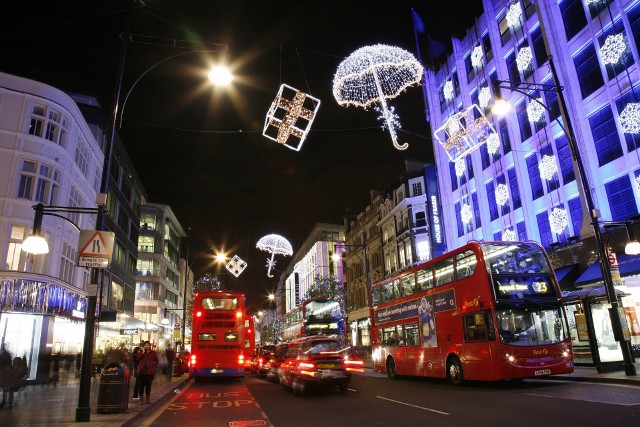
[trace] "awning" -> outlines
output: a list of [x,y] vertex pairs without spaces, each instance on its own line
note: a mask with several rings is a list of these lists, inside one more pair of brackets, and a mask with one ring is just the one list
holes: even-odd
[[574,264],[566,266],[553,270],[559,283],[561,291],[571,291],[576,289],[574,285],[575,280],[577,279],[579,275],[578,264]]
[[[636,274],[640,274],[640,256],[636,255],[629,255],[622,253],[617,255],[620,274],[623,277]],[[592,263],[575,282],[576,286],[582,286],[602,281],[601,267],[600,267],[599,261]]]
[[[604,286],[599,287],[583,289],[572,291],[566,291],[562,292],[563,299],[565,303],[570,302],[592,298],[603,298],[607,296],[607,294]],[[616,296],[623,296],[628,295],[620,289],[616,289]]]

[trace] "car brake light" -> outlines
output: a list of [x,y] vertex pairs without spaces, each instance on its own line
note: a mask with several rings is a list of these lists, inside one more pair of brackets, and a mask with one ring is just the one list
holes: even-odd
[[299,362],[298,367],[300,374],[305,375],[311,376],[315,376],[316,374],[315,369],[316,371],[316,367],[314,363],[306,362]]
[[361,360],[357,360],[345,359],[344,361],[344,365],[346,370],[352,372],[364,372],[364,362]]

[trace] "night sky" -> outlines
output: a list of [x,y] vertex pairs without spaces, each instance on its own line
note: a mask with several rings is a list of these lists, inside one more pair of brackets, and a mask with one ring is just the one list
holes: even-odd
[[[151,202],[170,205],[185,229],[191,227],[191,258],[208,247],[215,247],[248,260],[249,268],[238,278],[220,276],[227,288],[246,291],[254,307],[266,303],[266,294],[275,289],[278,275],[272,279],[266,276],[267,253],[254,248],[258,238],[273,232],[289,239],[295,252],[317,222],[342,224],[345,213],[359,213],[368,203],[370,189],[382,189],[396,183],[404,169],[404,160],[430,161],[434,155],[420,87],[413,87],[392,101],[401,120],[400,141],[409,143],[409,150],[396,151],[386,130],[382,130],[375,111],[337,105],[332,93],[333,76],[339,64],[357,48],[380,43],[397,46],[417,55],[411,7],[422,17],[426,33],[449,44],[451,35],[464,34],[482,12],[481,1],[416,1],[380,2],[336,0],[288,1],[146,0],[146,5],[134,12],[130,33],[141,35],[128,45],[123,76],[123,98],[142,73],[157,62],[184,51],[167,45],[168,40],[202,50],[215,50],[218,43],[229,47],[224,53],[187,54],[165,62],[146,74],[129,94],[120,134]],[[112,110],[121,45],[118,35],[125,31],[130,1],[45,1],[23,0],[3,5],[3,25],[0,29],[0,70],[26,74],[43,73],[85,81],[106,111]],[[321,105],[308,138],[299,152],[287,149],[261,135],[265,116],[281,84],[288,84],[321,100]],[[209,64],[225,59],[236,77],[231,88],[212,88],[204,78]],[[194,262],[196,278],[207,271],[204,257]],[[276,256],[276,270],[283,270],[291,258]]]

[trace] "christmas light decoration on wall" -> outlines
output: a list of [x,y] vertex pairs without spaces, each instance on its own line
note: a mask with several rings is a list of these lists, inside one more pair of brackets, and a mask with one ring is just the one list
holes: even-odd
[[482,112],[477,104],[473,104],[472,106],[451,116],[443,125],[434,132],[434,136],[452,161],[454,161],[467,155],[481,146],[487,139],[485,135],[495,133],[495,130]]
[[506,203],[509,199],[509,192],[508,188],[505,184],[501,183],[496,186],[495,193],[496,203],[500,206],[502,206],[506,204]]
[[504,230],[501,237],[502,241],[515,241],[515,233],[514,231],[510,229],[505,229],[507,230]]
[[540,121],[543,116],[545,110],[542,103],[543,102],[542,98],[538,98],[530,101],[527,107],[527,113],[529,121],[533,123]]
[[480,107],[484,109],[488,106],[491,99],[491,94],[490,90],[488,86],[485,86],[480,89],[478,96],[478,102]]
[[275,264],[274,258],[276,254],[280,255],[291,256],[293,252],[291,245],[286,238],[276,234],[270,234],[263,237],[257,242],[256,247],[261,250],[271,253],[271,258],[266,260],[268,269],[267,276],[272,277],[271,271]]
[[516,59],[517,69],[522,72],[526,70],[530,67],[532,60],[532,53],[530,47],[524,45],[518,52]]
[[636,134],[640,133],[640,103],[628,103],[619,115],[619,119],[622,129],[624,133]]
[[606,38],[604,45],[600,49],[600,53],[604,64],[614,64],[618,62],[624,53],[626,49],[626,45],[624,41],[624,36],[621,32],[620,34],[610,35]]
[[497,153],[500,147],[500,141],[497,133],[493,132],[494,133],[490,133],[486,140],[487,147],[488,153],[492,155]]
[[636,186],[639,193],[640,193],[640,175],[635,178],[635,180]]
[[275,98],[268,111],[263,130],[263,136],[275,141],[280,144],[295,151],[299,151],[307,136],[320,105],[320,100],[302,92],[290,86],[282,84]]
[[557,234],[561,234],[567,228],[568,224],[568,216],[566,210],[563,208],[558,208],[554,208],[549,216],[549,219],[551,231]]
[[469,204],[466,203],[462,205],[460,215],[461,213],[461,219],[464,224],[468,224],[471,220],[472,216],[472,210]]
[[482,66],[483,57],[483,53],[482,46],[478,45],[473,49],[471,56],[471,63],[473,67],[478,67]]
[[515,3],[510,6],[508,11],[506,15],[507,22],[510,27],[514,27],[519,24],[521,16],[522,16],[522,11],[520,7],[519,2],[516,1]]
[[400,150],[406,149],[408,144],[399,144],[395,130],[398,125],[396,117],[387,105],[386,99],[394,98],[411,86],[419,83],[423,75],[423,68],[414,56],[406,50],[392,46],[380,44],[361,48],[355,51],[339,65],[333,79],[333,94],[339,105],[344,106],[353,105],[366,108],[373,104],[377,104],[382,112],[382,116],[391,135],[394,147]]
[[443,94],[446,99],[453,99],[454,90],[452,81],[451,80],[447,80],[444,84],[443,90]]
[[466,169],[465,160],[462,158],[455,160],[455,168],[456,176],[460,177],[463,176]]
[[558,170],[557,164],[555,156],[544,155],[541,160],[538,166],[539,166],[540,176],[546,180],[551,180]]
[[230,262],[226,264],[226,269],[232,274],[236,277],[240,277],[238,276],[244,271],[247,266],[246,262],[236,255],[234,255]]

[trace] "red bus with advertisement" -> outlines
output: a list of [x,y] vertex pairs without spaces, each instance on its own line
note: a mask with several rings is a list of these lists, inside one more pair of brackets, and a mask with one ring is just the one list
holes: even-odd
[[194,379],[216,377],[243,377],[245,368],[245,358],[249,356],[251,351],[251,343],[246,342],[247,337],[254,333],[250,322],[246,321],[248,317],[245,313],[245,297],[244,293],[215,291],[213,292],[198,292],[194,297],[191,352],[190,357],[190,374]]
[[283,322],[282,339],[286,342],[299,338],[307,336],[320,335],[330,335],[345,336],[345,322],[339,302],[333,300],[322,298],[307,299],[284,315]]
[[447,378],[455,385],[467,380],[493,381],[570,373],[575,369],[567,320],[558,284],[544,249],[537,242],[472,242],[453,251],[411,268],[373,286],[371,290],[372,359],[374,371],[385,373],[390,379],[400,375]]

